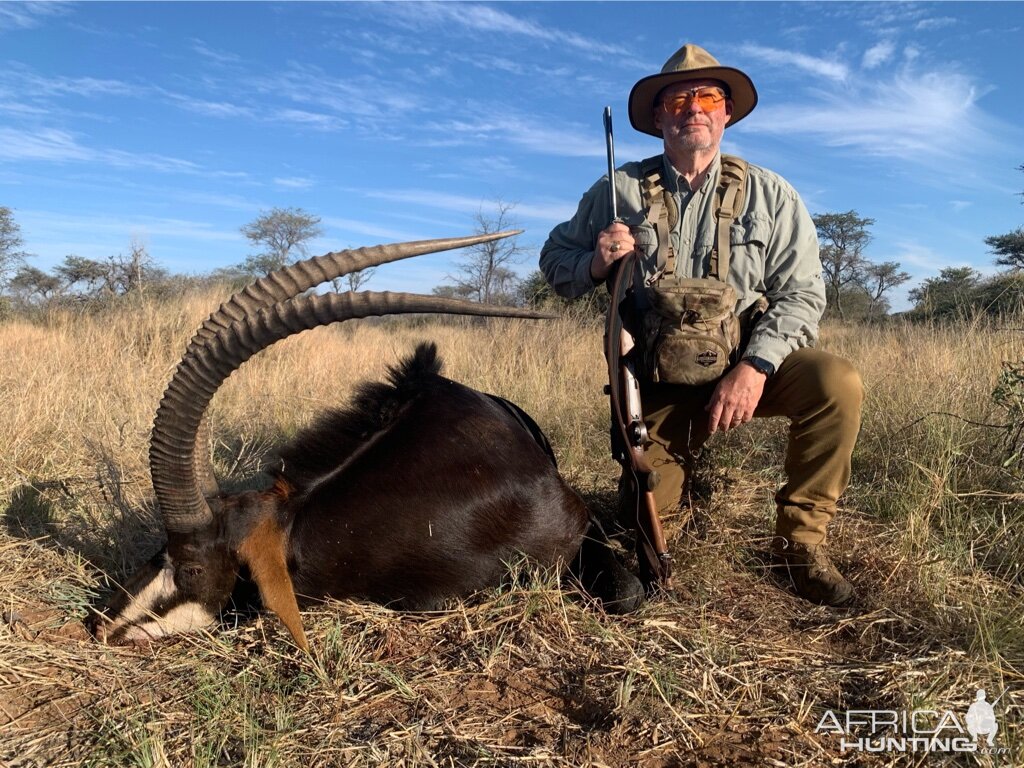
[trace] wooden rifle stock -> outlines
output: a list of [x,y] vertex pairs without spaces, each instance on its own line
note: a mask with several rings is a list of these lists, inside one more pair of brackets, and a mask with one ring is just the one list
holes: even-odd
[[659,478],[648,462],[643,449],[649,439],[643,417],[639,383],[635,369],[635,339],[622,322],[620,307],[632,282],[635,254],[628,254],[619,262],[614,280],[611,301],[606,320],[605,348],[609,371],[609,393],[612,419],[612,449],[614,458],[631,474],[635,492],[638,555],[644,558],[648,572],[666,589],[671,589],[672,564],[653,493]]

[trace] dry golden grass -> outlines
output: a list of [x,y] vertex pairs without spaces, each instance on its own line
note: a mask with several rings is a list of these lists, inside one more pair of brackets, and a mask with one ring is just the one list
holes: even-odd
[[[785,424],[760,422],[714,441],[692,523],[667,522],[679,590],[622,619],[601,614],[553,576],[525,570],[514,585],[435,614],[403,614],[347,601],[304,613],[314,655],[299,654],[271,616],[141,650],[100,647],[86,636],[80,621],[109,578],[121,578],[160,541],[146,466],[148,431],[159,396],[191,332],[222,297],[210,292],[167,304],[141,303],[89,316],[57,314],[40,323],[11,322],[0,327],[0,612],[0,766],[671,765],[924,765],[943,760],[840,751],[838,737],[814,732],[824,711],[873,708],[965,711],[977,687],[1006,694],[997,706],[1003,755],[963,758],[961,764],[1020,765],[1022,752],[1024,483],[1019,470],[1002,466],[996,425],[1006,420],[989,398],[1002,360],[1024,359],[1024,334],[985,326],[826,329],[822,345],[853,360],[863,373],[868,397],[851,490],[832,530],[833,552],[859,589],[859,604],[846,612],[810,606],[777,587],[760,556],[770,532]],[[599,513],[610,508],[617,468],[608,457],[600,328],[565,320],[549,323],[360,323],[302,334],[247,362],[226,384],[212,405],[218,471],[234,483],[256,483],[262,458],[321,408],[344,402],[357,381],[378,377],[421,339],[437,341],[450,377],[515,400],[534,416],[551,438],[566,476]]]

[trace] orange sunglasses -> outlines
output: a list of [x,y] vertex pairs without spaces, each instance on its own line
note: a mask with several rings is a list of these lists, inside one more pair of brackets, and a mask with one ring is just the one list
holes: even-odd
[[667,113],[678,114],[689,108],[694,99],[702,111],[707,112],[713,111],[721,106],[726,98],[725,92],[719,87],[701,87],[679,92],[661,102],[661,106]]

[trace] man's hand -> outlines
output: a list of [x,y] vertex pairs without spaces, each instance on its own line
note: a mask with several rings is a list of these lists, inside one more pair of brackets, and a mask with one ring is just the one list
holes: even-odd
[[722,379],[715,389],[711,399],[705,409],[709,414],[709,433],[713,434],[719,429],[727,431],[751,420],[762,395],[766,380],[765,374],[757,370],[751,365],[741,362]]
[[596,281],[602,281],[608,277],[614,263],[633,251],[635,247],[635,242],[629,228],[623,223],[613,223],[599,233],[590,267],[591,277]]

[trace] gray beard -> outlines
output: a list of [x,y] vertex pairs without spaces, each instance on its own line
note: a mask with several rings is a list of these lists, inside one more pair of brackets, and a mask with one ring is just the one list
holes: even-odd
[[704,141],[693,138],[681,138],[679,142],[679,146],[687,151],[698,152],[702,152],[710,150],[714,148],[714,141]]

